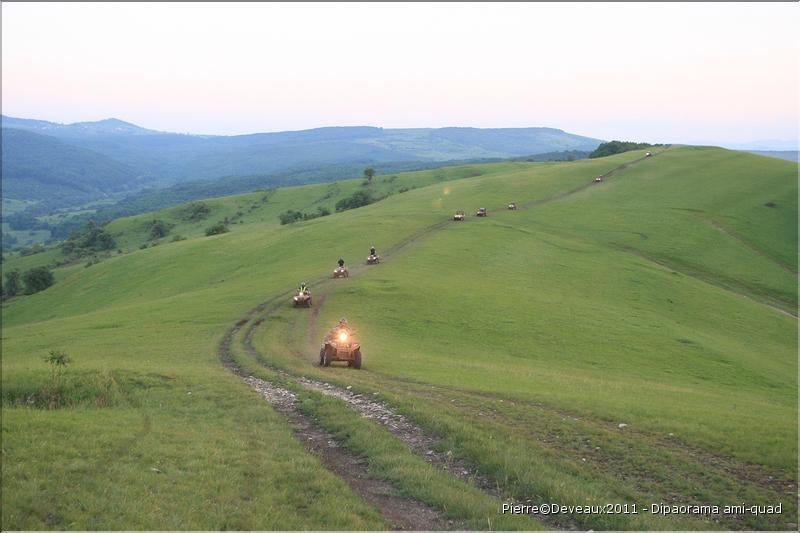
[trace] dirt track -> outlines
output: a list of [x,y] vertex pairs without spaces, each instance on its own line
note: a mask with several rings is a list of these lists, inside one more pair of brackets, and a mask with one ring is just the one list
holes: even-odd
[[[227,331],[219,347],[219,355],[224,365],[235,373],[287,418],[294,428],[295,436],[313,453],[319,456],[326,468],[344,480],[368,502],[380,510],[385,519],[400,529],[429,530],[459,528],[458,524],[445,520],[440,513],[417,501],[393,496],[391,485],[369,478],[365,463],[342,448],[333,437],[296,409],[294,393],[261,379],[243,375],[234,362],[231,351],[233,339],[248,322],[243,338],[244,349],[258,360],[265,361],[264,355],[258,352],[252,342],[255,331],[268,317],[272,306],[288,297],[290,290],[269,299],[250,311],[248,317],[239,321]],[[496,480],[477,474],[466,463],[436,449],[438,440],[383,403],[328,383],[291,375],[279,369],[270,367],[284,379],[293,380],[308,389],[340,399],[363,416],[376,422],[408,445],[417,454],[433,465],[473,485],[491,496],[502,499]],[[445,228],[452,222],[448,219],[424,228],[402,239],[384,252],[383,259],[389,258],[421,239]],[[555,196],[522,204],[522,209],[561,199],[595,185],[593,180],[585,185]],[[312,344],[317,316],[326,299],[324,295],[315,300],[307,340]],[[556,520],[546,519],[545,523],[552,529],[577,529],[576,523],[560,515]],[[603,175],[604,179],[632,165],[645,160],[641,158],[615,168]],[[329,281],[331,276],[327,273],[308,284],[313,287]],[[368,267],[359,263],[349,269],[352,277]]]
[[267,381],[242,373],[233,358],[232,351],[233,340],[242,327],[250,321],[243,318],[228,330],[219,346],[219,355],[224,365],[238,376],[269,403],[279,412],[286,417],[293,429],[295,437],[311,452],[319,457],[325,467],[345,482],[366,501],[378,510],[382,516],[394,529],[419,531],[426,530],[440,530],[456,528],[462,526],[443,517],[441,513],[416,500],[397,496],[394,488],[390,484],[370,477],[368,471],[366,462],[340,446],[336,439],[296,408],[296,394]]

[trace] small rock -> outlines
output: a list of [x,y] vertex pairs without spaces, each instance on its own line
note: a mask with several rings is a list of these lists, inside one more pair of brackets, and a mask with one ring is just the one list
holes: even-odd
[[156,473],[161,473],[161,470],[157,469],[159,468],[152,467],[151,470]]
[[622,429],[628,426],[629,425],[625,423],[621,423],[619,424],[618,425],[619,429]]
[[352,386],[347,386],[346,388],[347,390],[351,390],[352,388]]
[[581,461],[586,462],[586,459],[584,458],[581,459],[583,460]]
[[188,390],[187,395],[192,395],[192,393],[193,392],[189,391]]
[[674,435],[674,433],[669,433],[668,435],[669,437],[673,437]]

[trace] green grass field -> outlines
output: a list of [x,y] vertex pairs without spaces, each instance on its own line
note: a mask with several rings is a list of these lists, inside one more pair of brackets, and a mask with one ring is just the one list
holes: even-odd
[[[181,219],[181,207],[114,221],[108,226],[122,251],[88,267],[81,263],[56,269],[57,284],[38,294],[11,299],[3,304],[3,520],[3,529],[378,529],[389,527],[380,514],[293,438],[288,422],[220,363],[216,348],[228,328],[261,303],[308,280],[317,302],[313,310],[293,310],[286,298],[264,310],[266,321],[254,331],[253,344],[263,356],[253,359],[237,342],[240,365],[271,380],[274,368],[375,394],[441,441],[441,446],[493,481],[505,497],[570,505],[613,503],[782,504],[781,516],[573,515],[577,527],[597,529],[793,529],[797,523],[797,164],[717,148],[673,147],[644,160],[642,151],[567,163],[496,163],[376,177],[370,188],[387,199],[358,209],[281,227],[278,213],[327,207],[362,187],[360,180],[266,191],[208,201],[211,216],[195,223]],[[497,501],[430,467],[385,430],[332,400],[309,395],[301,406],[402,494],[420,500],[473,528],[535,529],[543,523],[503,518]],[[351,320],[365,349],[363,370],[315,367],[320,338],[342,315]],[[36,403],[49,378],[43,358],[50,349],[65,349],[74,360],[66,371],[62,408],[46,410]],[[4,269],[24,269],[58,260],[59,250],[5,260]],[[170,234],[152,244],[145,223],[158,218],[173,224]],[[353,265],[349,279],[328,280],[339,255]],[[205,238],[206,226],[228,217],[231,232]],[[380,266],[361,266],[372,243],[385,255]],[[449,222],[457,208],[468,212],[466,222]],[[472,216],[479,206],[490,209],[485,220]],[[504,210],[511,200],[522,206],[517,212]],[[594,177],[614,170],[601,184]]]

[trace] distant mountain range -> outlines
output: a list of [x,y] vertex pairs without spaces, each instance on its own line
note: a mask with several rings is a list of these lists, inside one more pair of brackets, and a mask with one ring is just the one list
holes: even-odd
[[373,127],[332,127],[307,130],[232,136],[189,135],[154,131],[116,119],[66,124],[2,116],[2,167],[3,197],[16,199],[55,202],[71,205],[148,188],[159,188],[190,181],[291,172],[310,172],[329,166],[349,169],[390,163],[395,167],[408,163],[507,158],[570,150],[591,151],[599,145],[600,140],[576,135],[552,128],[507,128],[499,129],[453,128],[386,129]]

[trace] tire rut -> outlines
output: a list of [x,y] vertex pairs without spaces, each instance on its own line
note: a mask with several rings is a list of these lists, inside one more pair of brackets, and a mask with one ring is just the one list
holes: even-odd
[[[285,417],[293,428],[294,435],[306,449],[318,457],[328,470],[341,479],[367,502],[379,511],[381,515],[394,529],[418,531],[429,530],[439,530],[462,526],[446,518],[439,512],[416,500],[395,496],[395,490],[389,483],[369,477],[367,461],[350,453],[339,444],[333,436],[296,408],[296,394],[265,380],[243,373],[234,360],[232,353],[233,340],[242,327],[251,320],[244,318],[227,330],[219,346],[218,354],[223,364]],[[274,299],[270,299],[255,309],[264,309]],[[252,335],[253,327],[247,331]]]
[[[366,418],[381,426],[407,445],[416,454],[437,468],[464,481],[492,497],[506,503],[517,505],[523,503],[504,496],[496,480],[481,474],[466,462],[453,456],[451,451],[441,452],[440,439],[429,434],[422,428],[384,403],[370,397],[330,383],[311,379],[304,376],[297,376],[267,362],[266,356],[253,346],[252,340],[256,329],[268,319],[270,310],[267,309],[264,315],[255,320],[246,331],[243,340],[243,347],[248,354],[282,378],[297,383],[306,389],[342,400],[347,406]],[[537,519],[553,530],[579,530],[578,525],[571,519],[563,515],[535,515]],[[296,348],[291,348],[293,354],[304,359],[306,355]]]
[[[337,398],[362,415],[380,425],[409,446],[412,451],[440,469],[474,486],[490,496],[512,504],[519,503],[503,497],[497,481],[473,471],[465,462],[452,456],[452,452],[438,452],[440,440],[432,436],[384,403],[328,383],[295,376],[266,362],[265,357],[253,346],[253,336],[257,327],[268,318],[270,305],[292,293],[287,291],[264,301],[248,313],[249,318],[240,320],[226,332],[219,346],[219,355],[224,366],[232,371],[287,418],[295,429],[295,436],[311,451],[320,457],[327,468],[345,481],[368,502],[377,508],[388,521],[405,529],[442,529],[443,519],[436,511],[415,500],[407,500],[391,495],[391,485],[369,478],[364,461],[343,451],[334,438],[295,408],[296,395],[269,382],[242,373],[232,358],[231,349],[233,339],[245,324],[250,323],[244,334],[243,345],[248,354],[275,372],[282,378],[296,382],[306,389]],[[423,238],[448,226],[453,221],[445,220],[424,228],[402,239],[386,250],[384,257],[390,257]],[[567,517],[559,515],[538,515],[537,518],[553,529],[578,530],[577,524]],[[577,188],[548,198],[532,201],[521,205],[524,209],[561,199],[591,187],[595,182],[590,182]],[[322,295],[314,307],[308,330],[308,342],[313,344],[313,332],[326,295]],[[643,157],[617,167],[602,175],[603,180],[648,158]],[[367,267],[359,263],[349,270],[351,275],[361,273]],[[318,285],[330,280],[328,275],[314,278],[310,285]]]

